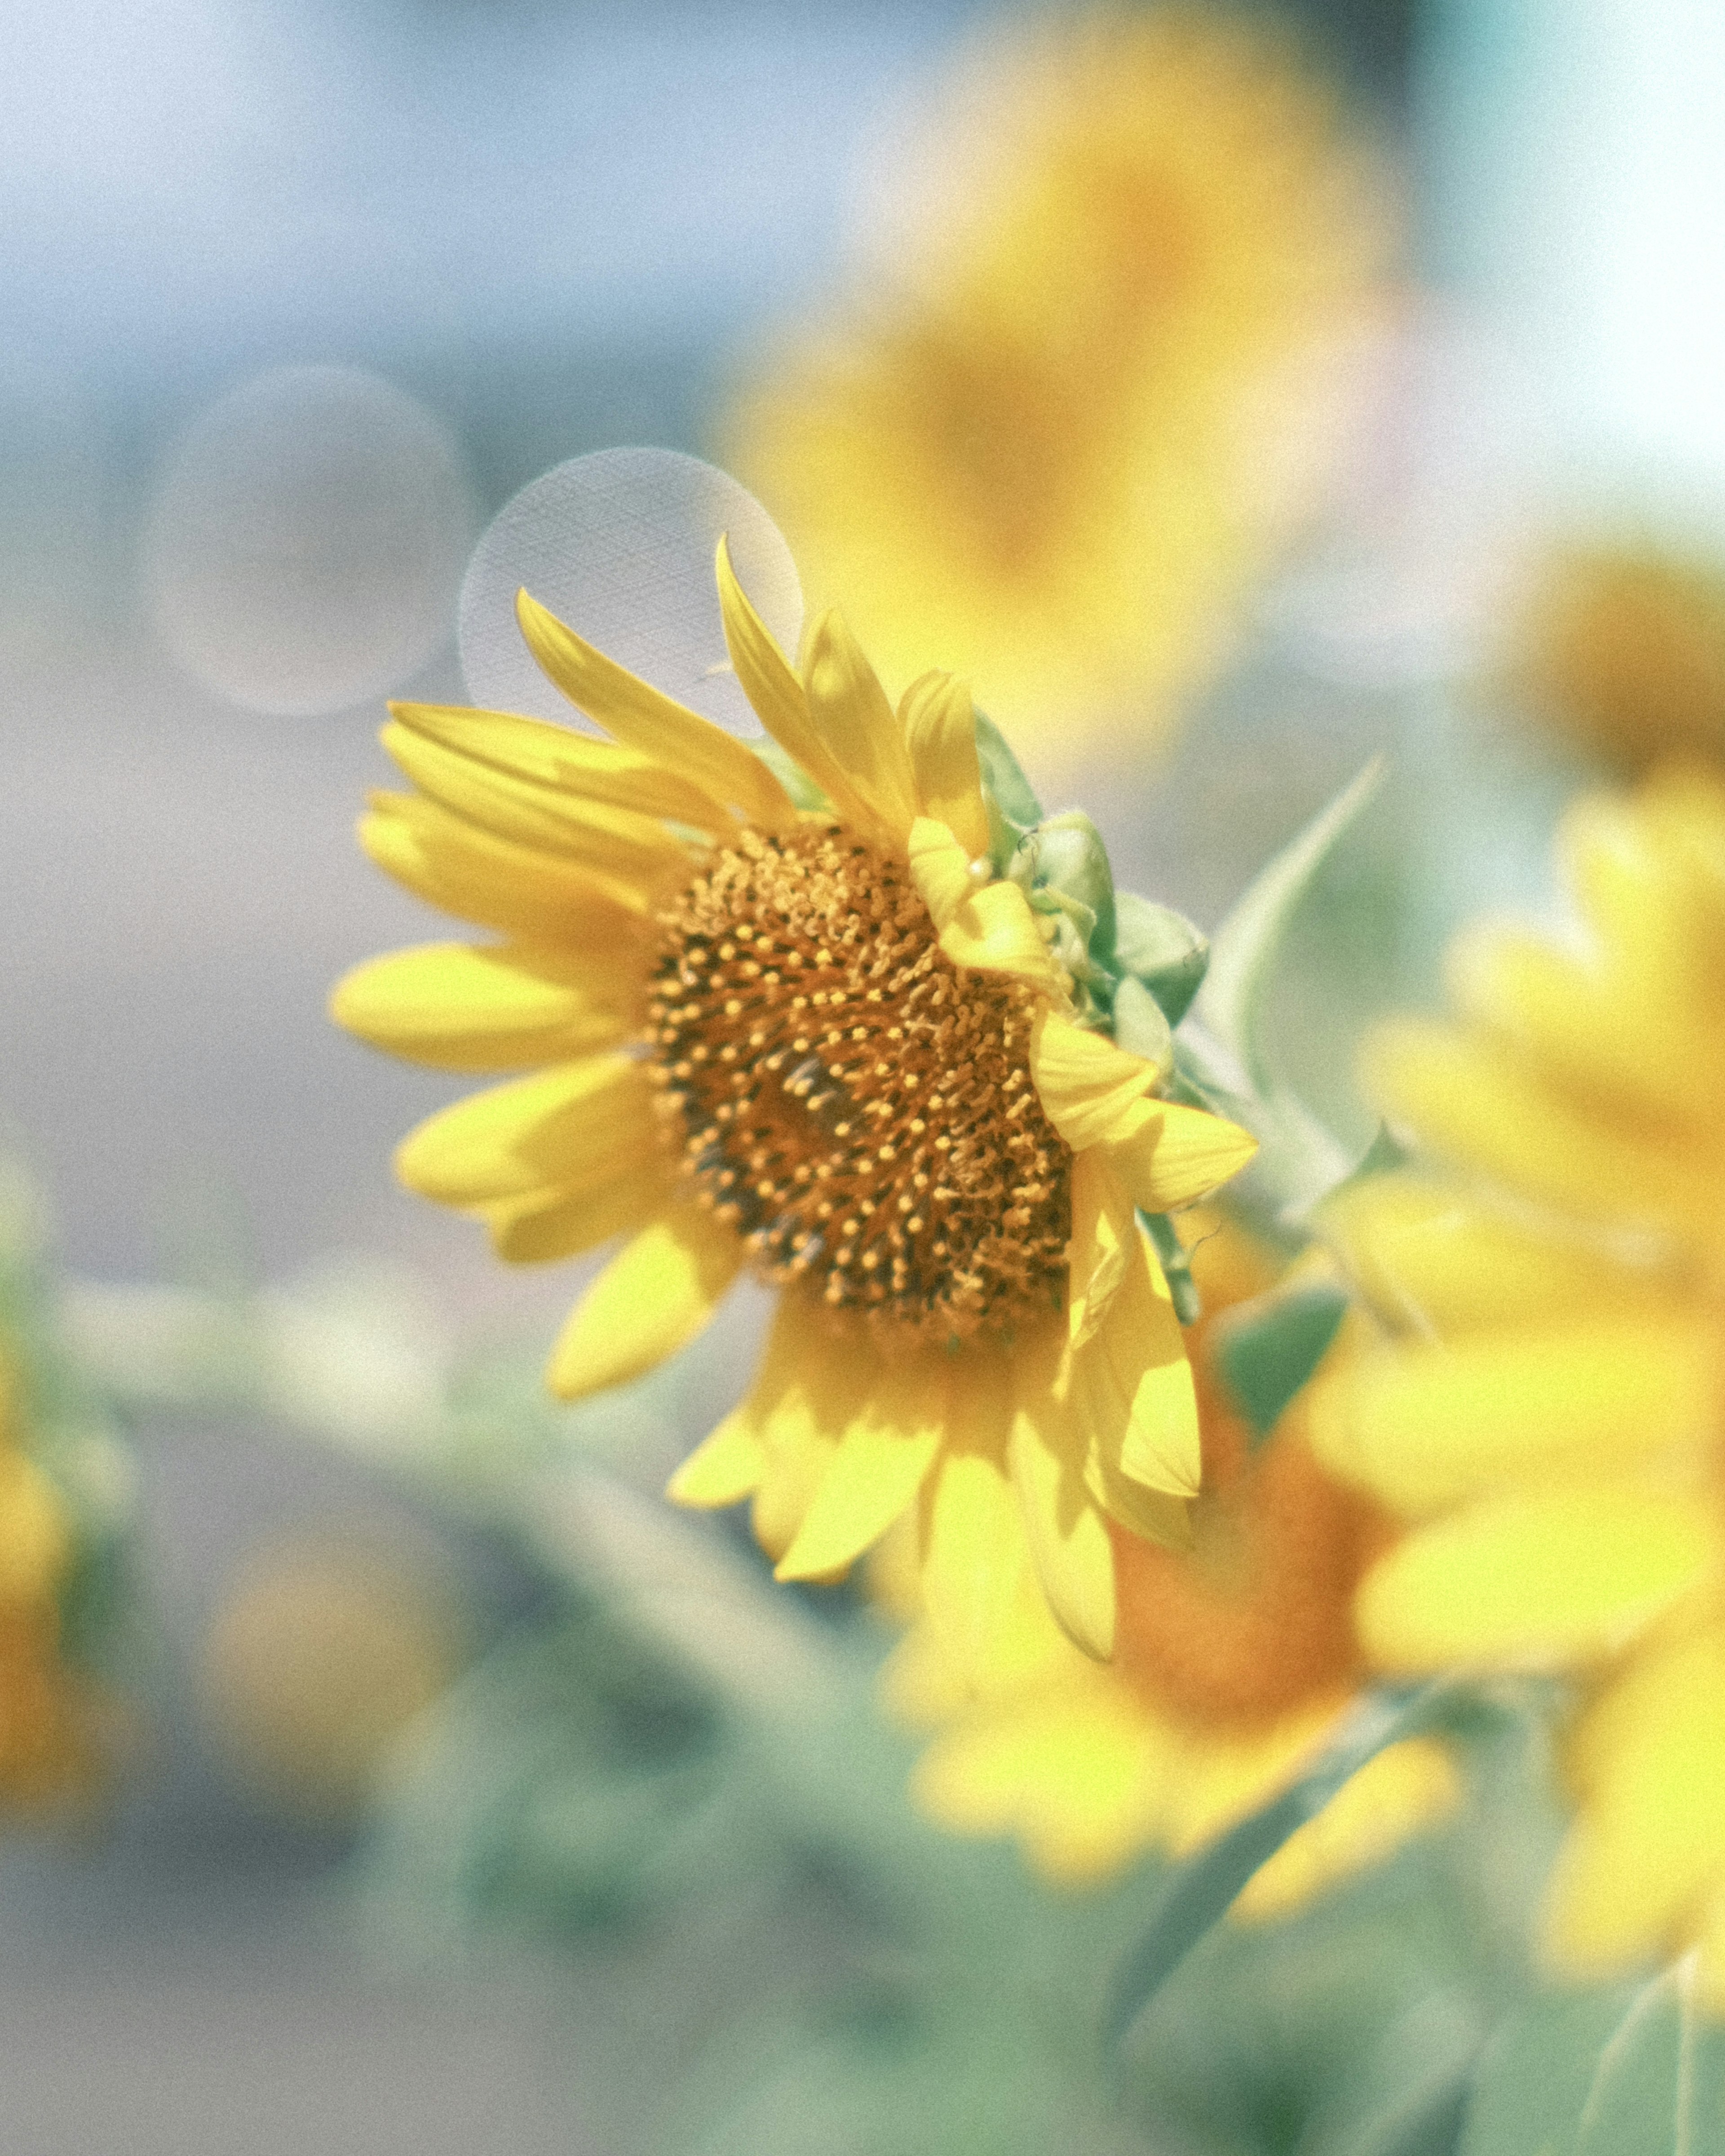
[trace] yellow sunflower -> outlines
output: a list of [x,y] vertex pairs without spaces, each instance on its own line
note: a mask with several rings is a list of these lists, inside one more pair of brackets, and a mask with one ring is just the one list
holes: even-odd
[[[1386,1525],[1374,1507],[1325,1474],[1311,1455],[1298,1395],[1256,1451],[1215,1358],[1230,1312],[1272,1287],[1274,1269],[1239,1230],[1214,1227],[1193,1254],[1206,1313],[1191,1337],[1200,1414],[1204,1476],[1190,1549],[1176,1551],[1117,1536],[1117,1649],[1106,1667],[1080,1656],[1050,1621],[1024,1559],[1012,1624],[980,1641],[954,1625],[949,1613],[919,1620],[888,1666],[889,1698],[909,1718],[936,1726],[915,1782],[920,1801],[942,1824],[969,1833],[1016,1832],[1040,1869],[1069,1884],[1106,1877],[1148,1847],[1187,1855],[1273,1798],[1335,1732],[1356,1699],[1363,1666],[1350,1612],[1355,1586]],[[1337,1876],[1374,1861],[1450,1806],[1457,1784],[1448,1751],[1418,1738],[1383,1751],[1258,1873],[1238,1905],[1242,1914],[1273,1916]]]
[[1178,1535],[1199,1466],[1193,1383],[1166,1282],[1133,1213],[1185,1205],[1244,1164],[1253,1142],[1229,1123],[1156,1097],[1164,1070],[1076,1022],[1069,983],[1021,886],[994,874],[969,694],[949,675],[923,674],[896,710],[836,611],[815,620],[794,670],[740,590],[721,544],[717,575],[731,661],[757,713],[823,803],[802,808],[760,756],[609,661],[523,593],[521,631],[550,680],[612,740],[495,712],[399,706],[383,738],[416,790],[377,798],[362,832],[372,858],[434,904],[496,931],[503,942],[421,947],[363,965],[335,991],[336,1018],[377,1045],[455,1070],[532,1070],[431,1116],[400,1147],[397,1168],[409,1188],[481,1217],[506,1259],[559,1259],[629,1237],[578,1305],[553,1353],[550,1383],[569,1398],[640,1374],[693,1337],[745,1267],[782,1291],[755,1387],[677,1473],[675,1498],[717,1507],[753,1495],[756,1531],[787,1579],[836,1575],[921,1498],[931,1594],[989,1594],[997,1546],[1024,1525],[1051,1607],[1089,1650],[1107,1652],[1115,1611],[1111,1518],[1156,1537]]
[[1709,1995],[1725,2008],[1725,1129],[1719,1113],[1725,1054],[1725,786],[1681,769],[1654,775],[1635,794],[1587,799],[1571,813],[1564,846],[1581,931],[1565,942],[1502,928],[1473,934],[1456,951],[1453,973],[1463,1024],[1400,1024],[1375,1045],[1369,1074],[1385,1110],[1467,1179],[1401,1175],[1359,1185],[1330,1203],[1327,1229],[1387,1330],[1383,1350],[1323,1380],[1313,1407],[1314,1436],[1322,1458],[1409,1518],[1410,1530],[1364,1582],[1358,1615],[1368,1650],[1391,1669],[1531,1668],[1578,1671],[1589,1697],[1568,1753],[1579,1818],[1553,1890],[1552,1935],[1567,1960],[1593,1969],[1699,1943]]
[[1718,567],[1648,547],[1570,548],[1547,562],[1514,627],[1512,670],[1516,685],[1540,716],[1556,731],[1626,776],[1640,774],[1658,762],[1681,753],[1725,765],[1725,574]]
[[1384,175],[1342,121],[1335,95],[1272,29],[1178,7],[1132,13],[1102,11],[991,38],[942,99],[926,146],[900,153],[914,213],[896,223],[866,295],[798,337],[746,385],[721,429],[721,453],[783,525],[816,598],[839,597],[889,683],[907,683],[933,649],[967,676],[984,709],[1040,750],[1097,725],[1128,724],[1140,738],[1166,727],[1174,698],[1212,666],[1240,593],[1311,491],[1341,374],[1325,362],[1369,311],[1387,252]]
[[60,1597],[75,1554],[69,1509],[54,1485],[28,1455],[32,1434],[23,1384],[10,1358],[0,1348],[0,1804],[30,1811],[87,1789],[96,1777],[92,1695],[61,1659]]

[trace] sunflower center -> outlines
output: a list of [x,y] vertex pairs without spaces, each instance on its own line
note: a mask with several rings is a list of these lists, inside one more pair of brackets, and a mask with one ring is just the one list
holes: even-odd
[[1126,1535],[1116,1535],[1118,1609],[1116,1666],[1153,1703],[1204,1727],[1226,1727],[1270,1719],[1351,1681],[1360,1661],[1350,1613],[1353,1591],[1373,1551],[1373,1515],[1364,1502],[1328,1480],[1297,1429],[1280,1430],[1260,1453],[1251,1455],[1244,1427],[1219,1394],[1201,1359],[1195,1358],[1204,1455],[1204,1491],[1193,1507],[1194,1546],[1174,1553]]
[[1060,1306],[1065,1276],[1071,1155],[1042,1111],[1028,1065],[1036,998],[1019,983],[956,968],[938,947],[932,921],[904,866],[839,831],[813,829],[775,839],[746,832],[665,910],[651,1008],[656,1071],[675,1114],[676,1137],[698,1189],[747,1241],[761,1273],[776,1284],[805,1279],[825,1302],[937,1341],[1000,1332]]

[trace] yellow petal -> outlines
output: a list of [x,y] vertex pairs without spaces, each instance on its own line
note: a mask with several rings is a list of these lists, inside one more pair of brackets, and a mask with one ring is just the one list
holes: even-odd
[[1332,1373],[1312,1394],[1312,1440],[1327,1466],[1369,1486],[1401,1512],[1434,1511],[1472,1491],[1516,1481],[1538,1485],[1595,1474],[1653,1449],[1703,1450],[1712,1443],[1724,1377],[1721,1344],[1709,1322],[1680,1313],[1587,1319],[1542,1328],[1472,1333],[1456,1342],[1412,1342]]
[[922,1601],[927,1621],[963,1680],[972,1680],[1004,1629],[1031,1559],[1005,1457],[1012,1413],[1008,1368],[1002,1356],[977,1351],[957,1358],[949,1381],[946,1445],[936,1470],[925,1484],[921,1522]]
[[1257,1152],[1257,1141],[1246,1132],[1218,1116],[1170,1101],[1144,1102],[1125,1118],[1138,1124],[1130,1136],[1111,1143],[1111,1158],[1136,1204],[1148,1213],[1164,1213],[1190,1204],[1237,1174]]
[[831,1575],[846,1568],[913,1504],[941,1443],[944,1404],[940,1368],[934,1358],[924,1353],[881,1363],[867,1395],[839,1438],[838,1448],[792,1543],[775,1569],[779,1579],[810,1578]]
[[918,811],[913,774],[903,732],[879,681],[836,608],[829,608],[816,619],[808,634],[803,670],[810,718],[818,735],[857,792],[874,811],[890,840],[901,847]]
[[685,777],[641,751],[599,741],[543,721],[478,709],[393,702],[388,709],[399,725],[453,752],[535,784],[617,806],[649,818],[675,820],[717,836],[726,831],[735,821],[727,808]]
[[764,727],[795,763],[826,793],[839,819],[853,827],[867,829],[874,821],[873,814],[814,726],[802,682],[743,592],[732,563],[726,538],[721,536],[717,549],[716,575],[727,649],[740,683]]
[[1462,1792],[1455,1760],[1446,1748],[1433,1740],[1415,1738],[1385,1748],[1349,1779],[1319,1814],[1299,1830],[1253,1877],[1230,1912],[1238,1919],[1260,1922],[1286,1917],[1334,1883],[1387,1858],[1409,1837],[1440,1824],[1456,1810]]
[[1142,1236],[1135,1233],[1136,1248],[1128,1250],[1121,1284],[1093,1334],[1071,1354],[1068,1385],[1071,1403],[1101,1462],[1146,1488],[1178,1498],[1196,1495],[1202,1471],[1196,1394],[1185,1342],[1165,1280]]
[[670,1162],[656,1152],[630,1160],[597,1163],[580,1180],[475,1208],[485,1221],[496,1253],[508,1263],[526,1264],[552,1261],[584,1253],[614,1237],[641,1229],[671,1201],[675,1178]]
[[968,685],[948,674],[932,671],[914,682],[901,701],[899,715],[909,751],[921,814],[946,825],[971,859],[987,855],[990,838],[976,745],[974,715]]
[[442,911],[525,942],[544,944],[629,940],[639,934],[649,902],[647,890],[603,875],[567,855],[549,853],[502,840],[423,797],[378,793],[358,829],[361,844],[374,862],[419,897]]
[[1130,1198],[1103,1149],[1094,1148],[1077,1154],[1071,1169],[1070,1195],[1072,1226],[1069,1261],[1068,1324],[1071,1348],[1076,1353],[1092,1336],[1122,1282],[1139,1235]]
[[768,1472],[768,1457],[756,1419],[745,1404],[727,1415],[676,1471],[667,1486],[666,1495],[676,1503],[692,1508],[723,1509],[754,1492]]
[[1009,1446],[1010,1468],[1034,1565],[1050,1610],[1075,1644],[1096,1659],[1107,1660],[1112,1650],[1116,1616],[1112,1547],[1100,1513],[1084,1481],[1081,1435],[1074,1430],[1047,1378],[1054,1362],[1045,1351],[1020,1356],[1020,1379]]
[[1021,888],[1014,882],[1002,880],[986,886],[961,907],[939,934],[940,948],[957,966],[1014,976],[1055,997],[1063,993],[1062,979]]
[[1679,1928],[1699,1912],[1725,1873],[1718,1796],[1725,1784],[1725,1635],[1712,1624],[1640,1655],[1589,1710],[1574,1738],[1582,1796],[1577,1825],[1562,1854],[1552,1882],[1547,1933],[1559,1958],[1578,1973],[1596,1974],[1686,1944]]
[[1506,1498],[1422,1528],[1390,1552],[1368,1574],[1356,1604],[1360,1635],[1372,1659],[1394,1671],[1437,1668],[1454,1661],[1528,1669],[1615,1649],[1700,1580],[1720,1555],[1719,1538],[1703,1507],[1621,1486]]
[[911,826],[906,849],[912,879],[938,932],[978,890],[978,880],[972,873],[972,860],[945,824],[926,816],[918,818]]
[[524,637],[537,663],[560,691],[618,740],[655,758],[672,771],[682,773],[711,798],[738,810],[747,822],[765,831],[793,829],[798,812],[774,775],[742,742],[608,660],[524,592],[517,595],[517,616]]
[[658,1155],[662,1150],[651,1086],[641,1066],[625,1056],[605,1055],[553,1069],[461,1100],[421,1123],[397,1148],[396,1173],[408,1187],[447,1204],[475,1205],[593,1179],[595,1173]]
[[742,1265],[745,1252],[741,1239],[704,1207],[680,1201],[630,1242],[593,1282],[562,1329],[547,1371],[551,1391],[572,1400],[642,1374],[678,1351],[706,1325]]
[[501,1070],[578,1058],[619,1045],[627,1034],[644,985],[644,960],[627,944],[601,952],[509,945],[488,948],[449,943],[423,946],[373,959],[348,972],[331,993],[331,1019],[372,1044],[408,1060],[457,1070]]
[[513,845],[567,855],[600,873],[653,891],[668,880],[686,877],[693,865],[689,849],[658,819],[530,780],[455,752],[402,725],[385,726],[380,737],[393,757],[423,793],[464,819]]
[[[1052,1009],[1039,1016],[1032,1038],[1031,1069],[1042,1107],[1074,1152],[1132,1137],[1142,1127],[1148,1095],[1162,1075],[1157,1065],[1117,1046],[1103,1035],[1080,1027]],[[993,889],[1016,891],[1016,885],[992,886]]]
[[769,1465],[756,1496],[753,1527],[762,1548],[777,1560],[790,1547],[831,1466],[844,1434],[856,1424],[878,1377],[879,1362],[865,1338],[851,1328],[833,1325],[809,1298],[789,1293],[780,1297],[760,1376],[750,1395]]
[[1632,1275],[1561,1232],[1512,1219],[1462,1192],[1407,1173],[1373,1177],[1344,1187],[1324,1202],[1317,1216],[1325,1241],[1375,1314],[1394,1330],[1449,1338],[1484,1327],[1528,1326],[1539,1320],[1621,1303]]
[[1697,1176],[1692,1147],[1671,1142],[1670,1132],[1575,1101],[1539,1077],[1512,1050],[1465,1038],[1446,1028],[1410,1019],[1384,1028],[1366,1045],[1362,1073],[1373,1096],[1432,1149],[1457,1163],[1482,1171],[1507,1188],[1580,1218],[1657,1229],[1681,1224],[1715,1229],[1711,1178]]

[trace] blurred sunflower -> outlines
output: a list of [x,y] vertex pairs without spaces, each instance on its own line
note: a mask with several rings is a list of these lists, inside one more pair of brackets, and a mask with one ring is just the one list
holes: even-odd
[[90,1789],[99,1774],[95,1694],[63,1659],[61,1602],[76,1556],[74,1522],[64,1498],[31,1456],[35,1436],[23,1373],[14,1356],[0,1342],[0,1805],[32,1811]]
[[[888,1696],[901,1713],[936,1730],[916,1775],[919,1800],[943,1825],[968,1833],[1016,1832],[1037,1866],[1055,1879],[1077,1884],[1113,1873],[1147,1847],[1187,1855],[1273,1798],[1335,1732],[1355,1700],[1364,1668],[1350,1612],[1355,1587],[1387,1524],[1373,1506],[1326,1475],[1311,1455],[1299,1394],[1257,1448],[1217,1360],[1230,1313],[1274,1287],[1275,1269],[1240,1231],[1213,1223],[1193,1255],[1206,1313],[1190,1337],[1200,1411],[1204,1472],[1190,1548],[1177,1552],[1117,1537],[1117,1630],[1112,1664],[1100,1667],[1077,1653],[1050,1620],[1023,1560],[1012,1625],[977,1637],[962,1606],[927,1609],[889,1665]],[[1238,1905],[1242,1914],[1277,1915],[1340,1875],[1372,1862],[1450,1805],[1456,1779],[1446,1749],[1419,1738],[1383,1751],[1255,1876]]]
[[1599,547],[1558,552],[1544,566],[1512,631],[1511,670],[1516,688],[1548,726],[1625,775],[1638,775],[1661,759],[1682,753],[1725,765],[1725,574],[1717,567],[1648,547]]
[[1337,412],[1337,349],[1366,319],[1387,254],[1386,176],[1342,121],[1335,95],[1271,28],[1178,8],[1048,23],[989,43],[948,91],[924,143],[895,158],[909,213],[894,220],[866,298],[794,341],[746,386],[721,429],[722,459],[757,492],[786,531],[815,598],[839,595],[889,682],[907,682],[932,654],[967,676],[984,709],[1039,747],[1110,722],[1147,737],[1167,728],[1173,701],[1214,665],[1239,595],[1305,501]]
[[1363,1583],[1358,1617],[1367,1649],[1394,1670],[1473,1666],[1579,1670],[1592,1692],[1568,1753],[1579,1818],[1553,1889],[1552,1935],[1566,1959],[1593,1969],[1698,1943],[1709,1996],[1725,2010],[1725,1144],[1718,1108],[1725,1047],[1725,785],[1697,771],[1656,773],[1634,795],[1589,798],[1571,812],[1564,848],[1584,937],[1567,946],[1509,929],[1476,932],[1456,949],[1452,973],[1464,1024],[1400,1024],[1376,1043],[1369,1073],[1387,1112],[1471,1178],[1461,1186],[1403,1174],[1361,1184],[1330,1203],[1327,1232],[1390,1336],[1384,1350],[1323,1379],[1312,1409],[1319,1455],[1414,1523]]
[[483,1218],[506,1259],[556,1259],[629,1236],[578,1304],[553,1352],[551,1385],[572,1398],[642,1373],[693,1337],[745,1267],[782,1291],[755,1388],[678,1472],[674,1497],[717,1507],[753,1495],[756,1531],[787,1579],[837,1575],[921,1496],[930,1517],[929,1572],[987,1579],[996,1540],[1024,1527],[1049,1601],[1075,1638],[1105,1655],[1114,1628],[1111,1518],[1154,1537],[1178,1537],[1199,1468],[1196,1406],[1167,1282],[1132,1213],[1187,1204],[1244,1164],[1253,1142],[1226,1122],[1154,1097],[1165,1070],[1075,1023],[1069,983],[1020,884],[995,875],[969,693],[948,675],[923,675],[895,710],[836,611],[816,619],[794,671],[741,591],[721,545],[719,590],[731,658],[752,705],[823,804],[803,809],[750,748],[619,668],[522,594],[521,628],[547,675],[614,741],[490,711],[398,706],[383,738],[417,791],[377,799],[362,833],[372,858],[430,901],[501,932],[501,944],[428,946],[363,965],[335,991],[336,1019],[381,1047],[459,1071],[544,1067],[437,1113],[405,1140],[397,1165],[408,1187]]

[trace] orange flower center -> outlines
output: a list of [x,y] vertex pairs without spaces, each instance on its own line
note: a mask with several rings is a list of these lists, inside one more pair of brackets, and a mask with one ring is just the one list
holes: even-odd
[[1361,1664],[1350,1614],[1354,1587],[1376,1547],[1377,1517],[1365,1501],[1332,1482],[1317,1465],[1301,1430],[1282,1426],[1258,1454],[1202,1358],[1195,1355],[1204,1459],[1204,1490],[1193,1507],[1193,1548],[1172,1553],[1124,1533],[1115,1533],[1118,1607],[1116,1666],[1153,1706],[1205,1726],[1261,1722],[1352,1681]]
[[858,1310],[937,1341],[1003,1331],[1062,1303],[1070,1229],[1070,1152],[1044,1115],[1028,1066],[1035,998],[1020,983],[955,968],[938,947],[931,919],[903,865],[837,831],[811,830],[777,839],[746,832],[665,910],[650,1014],[657,1074],[674,1111],[683,1158],[701,1193],[747,1240],[762,1276],[776,1284],[806,1278],[829,1306]]

